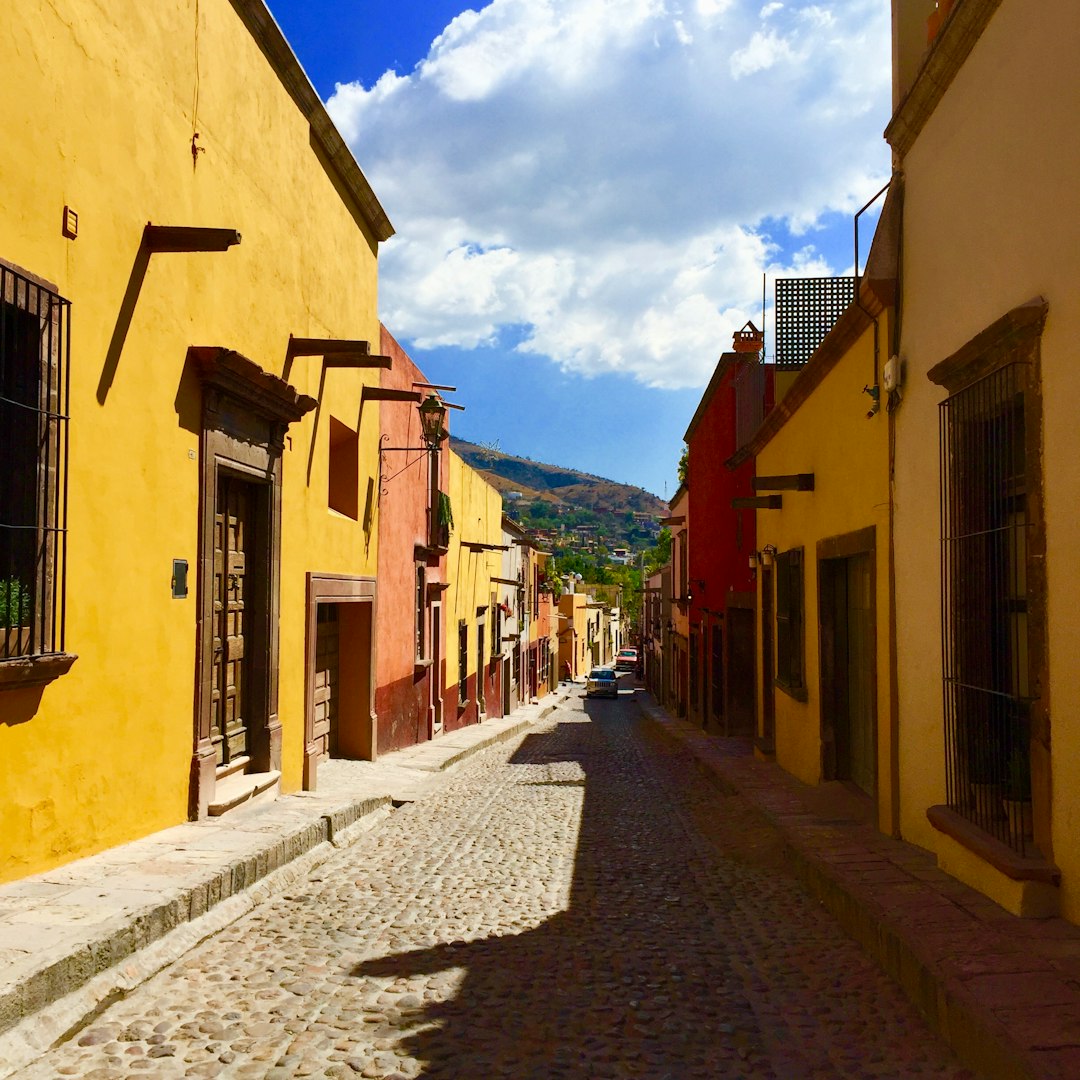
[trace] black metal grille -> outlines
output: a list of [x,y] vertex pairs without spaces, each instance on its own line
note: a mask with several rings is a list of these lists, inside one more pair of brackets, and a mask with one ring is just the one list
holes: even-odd
[[940,408],[943,662],[947,800],[952,808],[990,834],[1023,854],[1030,843],[1030,681],[1028,654],[1027,542],[1030,525],[1027,506],[1024,399],[1027,366],[1016,363],[998,370],[944,401]]
[[854,300],[856,279],[852,277],[824,277],[820,278],[777,278],[775,284],[775,363],[779,369],[789,370],[799,368],[807,362],[844,311]]
[[53,291],[6,266],[0,265],[0,490],[0,660],[60,652],[64,649],[66,534],[67,417],[69,386],[69,303]]

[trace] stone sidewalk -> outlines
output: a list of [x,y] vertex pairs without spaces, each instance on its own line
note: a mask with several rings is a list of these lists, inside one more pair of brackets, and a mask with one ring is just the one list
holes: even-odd
[[563,683],[556,692],[503,718],[486,720],[420,745],[385,755],[376,762],[330,761],[320,768],[318,792],[295,792],[263,805],[237,810],[217,818],[181,824],[142,839],[0,887],[0,1078],[35,1058],[56,1041],[194,946],[281,890],[306,877],[313,868],[392,813],[394,806],[419,800],[439,786],[450,768],[481,750],[511,738],[548,713],[580,687]]
[[991,1080],[1074,1080],[1080,1076],[1080,928],[1061,919],[1020,919],[937,868],[934,856],[921,849],[883,835],[867,820],[865,803],[840,784],[804,785],[775,764],[756,759],[746,740],[713,737],[687,722],[673,719],[640,688],[635,695],[642,710],[665,734],[690,749],[700,769],[726,792],[742,795],[783,838],[789,858],[802,883],[876,959],[968,1066]]

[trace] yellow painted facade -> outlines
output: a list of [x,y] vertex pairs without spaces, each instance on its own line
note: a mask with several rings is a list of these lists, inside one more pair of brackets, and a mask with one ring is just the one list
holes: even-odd
[[[837,563],[867,551],[870,561],[876,629],[871,665],[875,689],[870,720],[876,739],[874,782],[866,786],[877,801],[879,828],[891,832],[894,809],[892,739],[894,721],[890,651],[891,606],[889,580],[888,416],[883,410],[867,418],[869,400],[862,387],[875,383],[874,328],[859,314],[849,315],[861,329],[816,386],[758,451],[755,467],[758,477],[784,477],[813,473],[813,491],[783,490],[781,508],[757,510],[757,543],[760,551],[770,547],[779,553],[802,550],[802,686],[790,689],[774,685],[775,730],[773,738],[777,763],[807,783],[816,784],[825,779],[851,779],[844,764],[830,761],[828,747],[833,740],[831,725],[837,719],[823,692],[824,655],[823,620],[829,621],[828,600],[819,589],[829,589],[829,570],[844,570]],[[778,558],[770,555],[771,571],[758,570],[758,584],[771,579],[776,612]],[[891,329],[890,311],[878,315],[879,367],[881,342],[888,342]],[[762,686],[762,625],[758,618],[757,685]],[[814,366],[822,362],[821,350],[799,376],[812,376]],[[762,700],[758,694],[759,734],[763,727]]]
[[[48,281],[72,304],[65,649],[79,656],[69,672],[43,686],[0,690],[0,881],[16,878],[163,828],[187,818],[192,768],[200,497],[200,386],[184,363],[190,346],[232,349],[319,403],[287,431],[282,458],[278,715],[281,726],[281,787],[294,790],[304,782],[306,574],[375,576],[377,527],[363,516],[369,480],[378,491],[378,406],[361,407],[361,388],[378,383],[377,370],[327,370],[314,355],[285,362],[289,336],[358,339],[378,345],[377,245],[391,230],[351,160],[331,168],[329,154],[340,151],[324,113],[287,80],[305,82],[259,2],[33,0],[8,6],[4,16],[0,93],[7,103],[0,173],[0,258]],[[328,508],[328,452],[331,417],[357,434],[360,511],[356,520]],[[236,229],[242,242],[226,251],[144,253],[140,241],[147,224]],[[186,600],[169,595],[172,559],[188,560],[192,587]],[[64,207],[78,214],[77,238],[61,235]],[[251,27],[262,24],[267,35],[260,46]]]
[[[938,408],[949,392],[927,373],[1020,306],[1041,297],[1048,307],[1040,342],[1042,430],[1028,449],[1041,448],[1046,582],[1046,673],[1034,687],[1047,728],[1036,727],[1031,749],[1037,852],[1060,871],[1060,911],[1069,920],[1080,923],[1080,692],[1074,671],[1080,646],[1080,565],[1075,517],[1080,500],[1080,440],[1073,397],[1080,332],[1080,123],[1075,45],[1080,35],[1080,9],[1070,0],[1046,0],[1035,13],[1023,0],[965,0],[925,58],[925,38],[898,61],[912,86],[900,85],[922,117],[900,104],[887,134],[905,176],[903,312],[900,348],[905,365],[904,400],[896,415],[896,538],[898,674],[901,691],[899,723],[900,821],[904,838],[937,852],[940,865],[1012,910],[1045,912],[1045,886],[1026,887],[930,824],[926,810],[946,802],[946,751],[943,710]],[[958,70],[948,61],[952,31],[975,42]],[[903,51],[902,25],[895,32],[894,51]]]
[[[445,722],[448,729],[476,721],[477,641],[478,627],[483,618],[486,631],[494,585],[492,579],[501,575],[503,537],[502,524],[503,507],[501,494],[458,455],[449,449],[449,493],[454,521],[446,561],[449,586],[445,600],[446,626]],[[466,640],[466,662],[463,672],[459,657],[459,635],[463,628]],[[457,687],[464,680],[468,681],[468,699],[459,698]],[[484,656],[491,656],[489,637]],[[467,699],[469,707],[457,707]]]
[[580,679],[586,677],[591,667],[591,658],[589,646],[589,623],[588,596],[583,592],[563,593],[559,601],[559,641],[558,658],[560,678]]

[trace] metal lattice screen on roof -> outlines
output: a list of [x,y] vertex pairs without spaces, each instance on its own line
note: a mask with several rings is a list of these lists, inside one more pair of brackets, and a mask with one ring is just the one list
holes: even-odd
[[855,277],[824,277],[819,278],[777,278],[775,284],[775,362],[777,367],[789,369],[800,367],[807,362],[843,312],[855,298]]

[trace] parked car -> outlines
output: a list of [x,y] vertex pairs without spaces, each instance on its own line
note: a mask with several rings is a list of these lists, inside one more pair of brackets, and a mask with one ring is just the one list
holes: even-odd
[[615,666],[616,671],[635,671],[638,664],[638,654],[636,649],[632,648],[626,648],[619,651],[617,655]]
[[586,691],[586,697],[603,696],[618,697],[618,677],[614,669],[607,667],[592,668],[587,680]]

